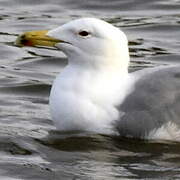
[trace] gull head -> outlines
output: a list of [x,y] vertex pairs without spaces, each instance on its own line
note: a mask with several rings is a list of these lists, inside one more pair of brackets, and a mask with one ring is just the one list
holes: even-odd
[[[26,39],[27,34],[26,33],[22,35],[18,38],[17,44],[24,44],[19,42],[24,41],[28,45],[54,46],[64,52],[67,56],[70,64],[82,65],[86,65],[94,67],[108,66],[112,66],[118,68],[123,68],[127,69],[129,61],[128,42],[125,34],[121,30],[106,22],[102,20],[94,18],[82,18],[80,19],[74,20],[61,26],[49,31],[35,31],[33,32],[34,34],[32,38]],[[39,35],[36,36],[36,32],[38,32]],[[31,33],[31,32],[27,32],[30,33],[29,38]],[[34,38],[34,41],[31,40]]]

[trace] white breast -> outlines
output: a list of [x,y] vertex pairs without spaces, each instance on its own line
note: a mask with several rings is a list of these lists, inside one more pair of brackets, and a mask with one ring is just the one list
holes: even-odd
[[132,84],[130,78],[128,74],[124,75],[117,74],[112,77],[108,74],[104,73],[94,73],[86,69],[86,71],[80,71],[71,67],[66,67],[64,71],[59,75],[57,77],[53,84],[50,97],[50,107],[53,120],[57,128],[62,131],[77,130],[82,130],[108,134],[112,134],[113,130],[113,121],[119,119],[119,113],[115,106],[120,104],[126,96],[126,95],[130,93],[129,88]]

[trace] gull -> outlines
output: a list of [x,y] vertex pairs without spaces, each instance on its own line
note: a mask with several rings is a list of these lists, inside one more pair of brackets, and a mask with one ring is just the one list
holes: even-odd
[[102,20],[94,18],[81,18],[69,22],[61,26],[51,30],[35,31],[25,33],[19,36],[16,42],[17,45],[26,46],[46,46],[55,47],[65,53],[68,58],[68,64],[60,74],[58,74],[52,86],[49,100],[50,104],[50,110],[54,124],[59,131],[85,131],[102,134],[117,135],[124,137],[159,140],[165,140],[180,141],[180,66],[161,66],[153,68],[148,68],[131,73],[128,73],[128,66],[130,61],[128,47],[128,41],[126,36],[122,30]]

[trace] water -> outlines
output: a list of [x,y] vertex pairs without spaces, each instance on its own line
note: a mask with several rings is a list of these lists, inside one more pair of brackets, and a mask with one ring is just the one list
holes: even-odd
[[130,71],[136,70],[147,67],[180,63],[180,0],[153,0],[149,1],[141,0],[93,0],[89,1],[83,0],[50,0],[0,0],[0,179],[5,180],[85,180],[147,179],[180,179],[180,143],[154,142],[150,142],[98,135],[86,134],[75,134],[71,133],[65,134],[56,132],[49,114],[48,97],[52,82],[56,74],[61,71],[67,62],[66,57],[60,52],[51,49],[26,47],[22,48],[15,47],[13,44],[18,34],[26,31],[44,29],[51,29],[71,20],[81,17],[89,16],[101,18],[124,30],[127,35],[129,40],[131,59]]

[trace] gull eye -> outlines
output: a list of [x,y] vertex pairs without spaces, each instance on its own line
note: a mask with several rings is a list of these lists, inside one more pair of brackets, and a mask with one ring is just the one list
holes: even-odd
[[78,34],[81,36],[85,37],[89,35],[90,33],[86,31],[82,30],[84,31],[80,31]]

